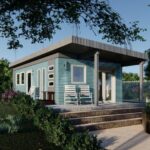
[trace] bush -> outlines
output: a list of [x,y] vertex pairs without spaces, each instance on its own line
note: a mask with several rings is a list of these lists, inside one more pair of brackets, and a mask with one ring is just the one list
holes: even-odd
[[13,133],[18,132],[20,125],[19,127],[20,118],[9,115],[7,115],[9,116],[0,120],[0,133]]
[[22,117],[29,119],[32,119],[34,115],[34,112],[35,102],[32,97],[29,97],[31,96],[25,94],[25,93],[18,92],[17,95],[12,98],[12,101],[16,109]]
[[49,143],[54,143],[54,144],[62,149],[67,150],[77,150],[75,149],[82,150],[96,150],[100,149],[100,142],[97,141],[96,137],[92,136],[89,135],[88,132],[78,133],[68,120],[64,119],[59,115],[54,112],[55,111],[50,110],[47,108],[41,107],[43,108],[37,109],[35,117],[35,123],[45,134]]
[[6,102],[10,102],[8,101],[12,100],[13,97],[17,95],[17,93],[15,91],[11,90],[7,90],[3,93],[2,94],[2,100]]
[[39,102],[35,102],[31,97],[23,93],[18,93],[13,99],[13,103],[15,104],[16,108],[21,115],[21,117],[25,118],[33,123],[33,127],[35,125],[39,130],[43,131],[45,135],[48,142],[52,144],[53,144],[60,149],[65,150],[77,150],[75,149],[82,150],[98,150],[102,148],[100,148],[100,144],[97,140],[96,137],[89,135],[88,132],[78,133],[75,129],[70,123],[69,121],[63,118],[52,110],[45,107],[40,103]]
[[150,103],[147,103],[145,109],[145,114],[146,114],[148,119],[150,119]]

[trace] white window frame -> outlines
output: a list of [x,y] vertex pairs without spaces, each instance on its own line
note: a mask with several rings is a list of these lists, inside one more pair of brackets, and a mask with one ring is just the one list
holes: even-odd
[[[48,68],[48,70],[50,72],[54,71],[54,66],[55,65],[49,65]],[[49,68],[52,67],[53,67],[53,69],[51,71]]]
[[[25,85],[25,72],[21,72],[20,75],[20,85]],[[24,83],[22,83],[22,74],[24,74]]]
[[[71,67],[71,83],[74,84],[86,84],[86,79],[87,73],[86,69],[87,71],[86,66],[87,65],[78,65],[72,64]],[[82,67],[84,70],[83,74],[84,72],[84,78],[83,76],[84,80],[83,82],[74,82],[73,79],[73,67]]]
[[[48,82],[48,87],[54,87],[54,81],[52,80]],[[49,85],[50,82],[53,82],[53,85]]]
[[[16,85],[20,85],[20,73],[16,73]],[[19,84],[17,81],[17,77],[19,74]]]
[[[54,73],[50,73],[48,75],[48,79],[51,80],[55,79],[54,78]],[[52,75],[53,74],[53,78],[50,78],[49,75]]]

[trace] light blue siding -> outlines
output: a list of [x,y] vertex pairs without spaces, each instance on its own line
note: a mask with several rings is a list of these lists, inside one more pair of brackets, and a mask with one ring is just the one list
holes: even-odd
[[[86,67],[86,83],[84,84],[88,84],[90,87],[91,92],[93,93],[94,89],[94,84],[93,86],[94,80],[94,65],[92,61],[85,60],[81,60],[65,58],[56,58],[54,62],[55,66],[55,86],[54,84],[55,90],[55,103],[58,104],[64,104],[64,85],[71,84],[71,65],[85,65]],[[19,73],[24,72],[25,74],[25,84],[23,85],[16,85],[16,81],[15,80],[14,83],[14,87],[16,91],[19,91],[26,92],[26,74],[28,71],[32,71],[32,86],[37,86],[37,70],[40,69],[45,68],[46,70],[46,91],[48,91],[48,61],[41,63],[27,67],[23,68],[24,69],[19,69],[14,72],[15,76],[14,80],[15,79],[16,80],[16,74]],[[122,68],[120,64],[104,62],[100,62],[100,68],[106,67],[107,68],[115,68],[116,84],[116,101],[118,102],[122,102]]]
[[[24,69],[19,69],[14,72],[15,77],[14,80],[15,78],[14,84],[14,88],[17,92],[18,91],[26,92],[26,73],[29,71],[33,72],[32,73],[32,86],[37,86],[37,70],[39,69],[43,70],[41,69],[44,68],[46,69],[46,81],[48,81],[48,62],[45,62],[41,63],[27,67],[23,68]],[[20,85],[16,85],[16,74],[20,73],[18,74],[22,73],[23,71],[25,74],[25,81],[24,85],[18,84]],[[48,82],[46,82],[46,86],[45,87],[47,91],[48,89]]]
[[[92,61],[85,60],[69,59],[62,58],[59,58],[55,59],[55,94],[55,98],[56,104],[64,104],[64,85],[71,84],[71,65],[85,65],[86,67],[86,85],[87,83],[90,87],[91,92],[93,93],[94,87],[93,82],[94,84],[94,66]],[[122,101],[122,69],[120,64],[110,63],[100,62],[100,67],[104,67],[104,66],[108,68],[111,67],[115,68],[116,72],[115,74],[116,78],[116,94],[117,102],[120,101],[118,102]]]

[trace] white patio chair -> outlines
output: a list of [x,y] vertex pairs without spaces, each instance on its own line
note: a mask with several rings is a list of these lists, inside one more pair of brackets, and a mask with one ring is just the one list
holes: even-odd
[[64,88],[64,104],[70,103],[74,103],[78,105],[78,96],[76,90],[76,86],[74,85],[65,85]]
[[83,102],[90,102],[92,105],[93,102],[92,97],[92,93],[90,91],[89,85],[80,85],[79,88],[80,88],[79,97],[80,104]]

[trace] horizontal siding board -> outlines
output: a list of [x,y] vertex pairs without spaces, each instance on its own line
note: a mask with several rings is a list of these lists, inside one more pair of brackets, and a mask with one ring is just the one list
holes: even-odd
[[[55,86],[55,94],[56,104],[64,104],[64,86],[67,85],[71,85],[71,65],[86,65],[86,84],[88,84],[92,93],[93,96],[94,86],[94,68],[94,63],[91,61],[85,60],[81,60],[65,58],[56,58],[55,61],[55,71],[56,76],[55,77],[56,81]],[[119,102],[122,97],[122,81],[121,83],[122,78],[122,74],[121,69],[122,71],[121,65],[119,64],[112,63],[100,62],[100,67],[108,67],[106,68],[112,67],[116,69],[116,83],[118,87],[117,89],[116,87],[116,96],[118,100]],[[69,63],[69,68],[67,71],[64,66],[67,63],[65,62]],[[78,87],[78,84],[75,85]],[[120,92],[117,92],[118,91]]]

